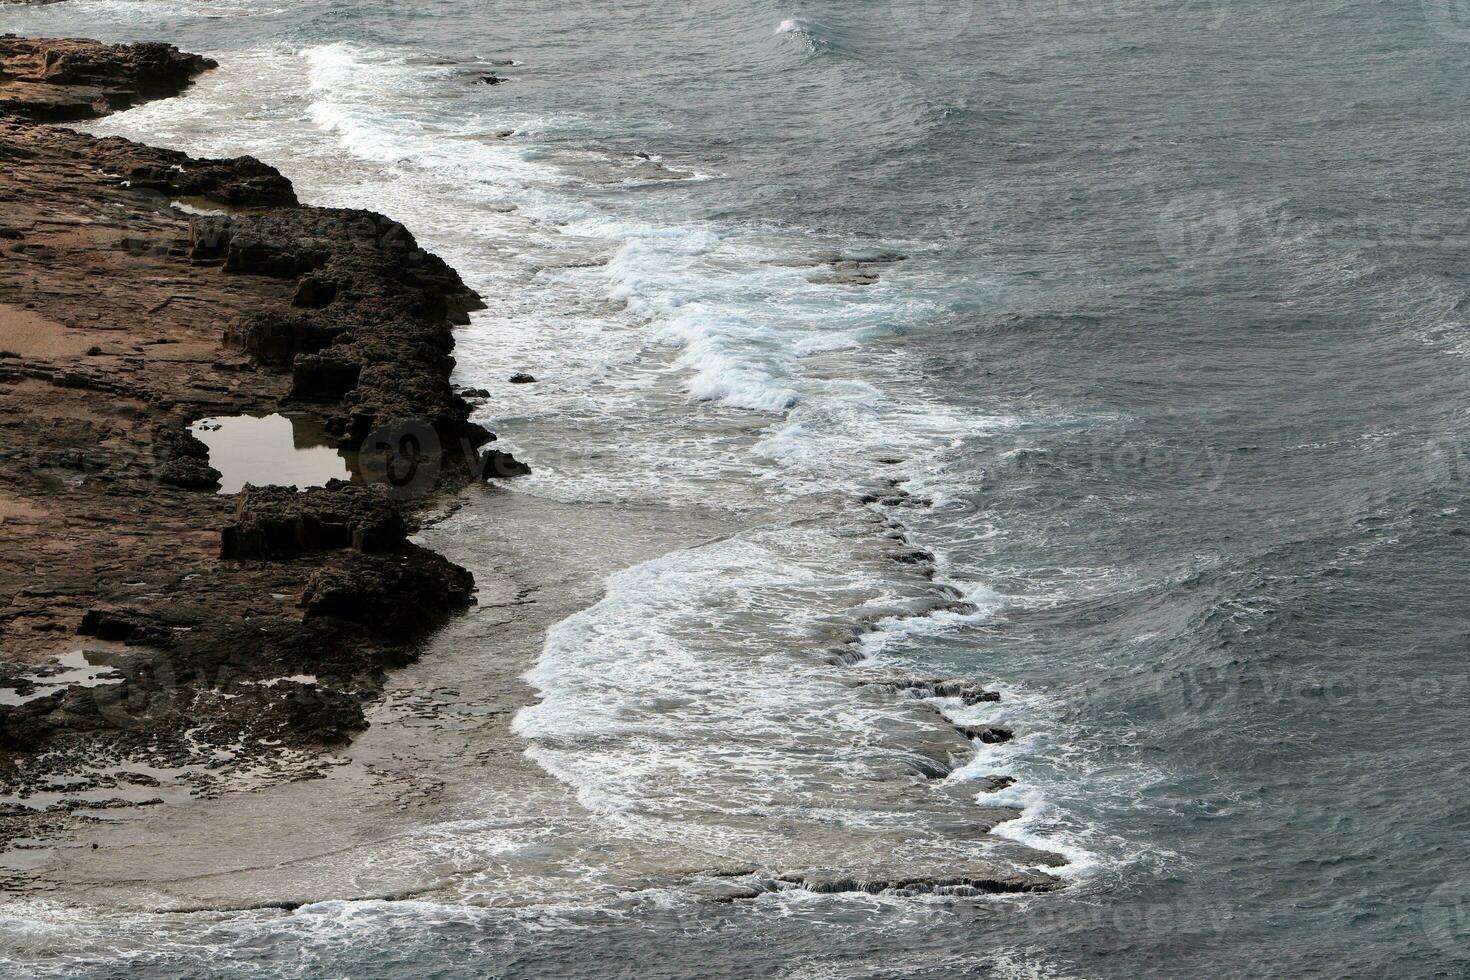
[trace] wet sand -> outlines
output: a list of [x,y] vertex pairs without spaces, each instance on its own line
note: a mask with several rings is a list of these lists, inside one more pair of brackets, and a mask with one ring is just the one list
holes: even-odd
[[[1047,875],[1018,870],[1018,859],[1045,866],[1050,856],[1015,848],[1006,861],[961,850],[922,857],[905,834],[866,834],[811,823],[784,828],[753,817],[764,839],[759,850],[697,846],[651,830],[646,821],[585,805],[573,788],[551,777],[525,754],[526,740],[510,731],[515,713],[536,699],[522,676],[537,660],[548,627],[600,600],[607,578],[621,569],[742,531],[747,523],[707,509],[558,503],[515,491],[462,494],[450,513],[422,533],[422,542],[475,572],[480,604],[436,635],[418,662],[392,675],[365,731],[350,746],[328,757],[319,778],[123,812],[80,831],[71,842],[11,852],[0,860],[26,879],[24,891],[53,902],[118,911],[182,911],[296,906],[319,901],[418,898],[458,904],[512,906],[608,900],[646,887],[676,886],[715,900],[748,898],[780,886],[853,891],[872,883],[921,887],[983,883],[981,890],[1047,889]],[[940,738],[946,731],[923,705],[914,701],[915,722]],[[967,805],[974,826],[957,841],[985,834],[987,811]],[[890,792],[897,806],[916,791],[913,779],[894,779]]]
[[474,571],[481,592],[478,606],[435,636],[419,662],[394,674],[369,715],[371,727],[331,760],[322,778],[127,812],[89,827],[68,844],[12,851],[0,859],[49,900],[122,909],[242,908],[323,900],[420,896],[457,901],[527,904],[607,889],[613,892],[710,870],[710,855],[672,853],[666,845],[622,839],[601,882],[587,880],[582,862],[611,843],[602,819],[579,806],[571,789],[549,777],[524,755],[524,741],[510,733],[510,720],[535,694],[519,677],[536,660],[546,627],[596,601],[605,578],[619,569],[704,539],[715,515],[560,504],[517,493],[470,491],[454,514],[423,533],[423,542]]

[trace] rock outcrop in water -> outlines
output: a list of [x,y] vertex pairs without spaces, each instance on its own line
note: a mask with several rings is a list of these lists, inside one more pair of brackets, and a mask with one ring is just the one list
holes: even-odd
[[[87,118],[179,90],[213,62],[163,46],[2,38],[0,47],[0,283],[0,542],[8,556],[0,576],[0,790],[24,798],[45,777],[86,785],[101,758],[209,765],[205,784],[289,748],[338,743],[363,725],[362,703],[376,694],[386,668],[408,662],[425,632],[474,601],[470,574],[407,540],[416,505],[481,477],[525,469],[508,455],[478,452],[493,436],[469,421],[470,407],[451,387],[453,330],[480,301],[449,266],[420,247],[402,225],[374,212],[301,207],[288,180],[253,157],[204,161],[116,138],[101,139],[42,125],[42,121]],[[187,425],[200,417],[275,412],[284,406],[316,416],[347,445],[377,430],[413,436],[412,483],[372,487],[338,483],[306,492],[254,487],[234,499],[215,493],[220,475]],[[51,689],[26,680],[38,666],[82,648],[109,667],[107,683]],[[0,819],[0,837],[28,833],[25,813]],[[403,447],[389,438],[385,472],[402,462]],[[187,198],[193,215],[172,205]]]
[[175,95],[184,90],[195,76],[217,65],[211,59],[181,52],[171,44],[151,43],[105,46],[86,39],[32,39],[0,34],[0,114],[41,122],[65,122],[96,118],[143,101]]
[[476,449],[491,437],[469,421],[470,407],[450,386],[453,340],[447,324],[468,322],[468,313],[484,305],[443,260],[419,248],[412,235],[399,223],[368,211],[294,208],[237,216],[195,218],[190,231],[189,261],[196,266],[220,265],[226,273],[291,280],[295,285],[290,308],[251,311],[234,320],[224,332],[227,341],[267,366],[292,369],[291,396],[297,400],[338,404],[328,428],[355,446],[375,428],[399,418],[425,419],[452,446],[463,440]]

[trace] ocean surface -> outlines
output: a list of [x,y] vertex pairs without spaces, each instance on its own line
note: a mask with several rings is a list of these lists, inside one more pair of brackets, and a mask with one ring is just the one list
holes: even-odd
[[[618,572],[598,603],[553,627],[530,678],[540,698],[515,721],[531,759],[629,830],[746,854],[769,832],[922,833],[928,859],[1020,844],[1061,855],[1065,891],[1026,897],[781,893],[720,905],[671,889],[504,909],[428,902],[323,902],[288,911],[113,917],[27,901],[0,910],[0,971],[9,976],[738,977],[840,978],[1459,977],[1470,975],[1470,614],[1470,444],[1470,8],[1455,0],[985,0],[705,0],[584,4],[556,0],[77,0],[0,12],[0,29],[23,34],[166,40],[222,62],[184,98],[152,104],[88,127],[206,155],[253,154],[282,168],[310,204],[370,207],[402,220],[490,300],[458,338],[458,381],[494,392],[480,418],[537,471],[516,489],[562,502],[671,503],[732,514],[747,530]],[[1002,694],[995,703],[934,702],[950,721],[1010,726],[1017,737],[957,761],[940,794],[897,807],[878,787],[915,757],[912,714],[852,697],[845,670],[970,678]],[[987,843],[950,832],[969,807],[1021,806]],[[875,535],[913,546],[923,572],[872,557]],[[975,787],[992,773],[1016,780],[996,794]]]

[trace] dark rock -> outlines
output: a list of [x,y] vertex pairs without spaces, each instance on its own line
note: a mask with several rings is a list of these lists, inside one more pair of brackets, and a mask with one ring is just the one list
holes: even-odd
[[[155,42],[97,48],[89,44],[63,41],[49,42],[28,42],[40,46],[43,63],[40,79],[48,84],[71,85],[125,83],[148,95],[170,95],[182,90],[194,76],[218,65],[210,59],[181,52],[174,46]],[[24,39],[7,38],[7,52],[27,43]]]
[[0,113],[35,122],[64,122],[94,118],[142,101],[176,94],[189,85],[193,77],[217,65],[214,61],[161,43],[106,45],[79,39],[34,39],[5,35],[0,36]]
[[509,453],[496,450],[489,450],[480,456],[480,475],[481,479],[506,478],[529,475],[533,472],[529,466],[521,462]]
[[508,81],[506,78],[492,74],[486,74],[481,76],[478,80],[481,84],[490,85],[496,85],[504,83]]
[[533,376],[527,373],[518,372],[514,374],[509,378],[509,382],[513,384],[522,384],[535,383],[537,379]]
[[289,736],[292,742],[305,742],[324,746],[339,745],[347,741],[350,734],[368,728],[360,701],[347,693],[325,686],[280,680],[267,690],[267,698],[270,703],[271,717],[278,720],[282,735]]
[[893,875],[889,876],[860,877],[838,872],[824,871],[811,871],[782,874],[774,880],[784,885],[823,894],[848,893],[920,895],[925,894],[979,894],[1045,892],[1059,890],[1064,883],[1056,877],[1034,869],[1012,871],[997,869],[993,874],[913,877]]
[[186,489],[209,490],[218,487],[221,477],[220,472],[209,465],[209,448],[188,430],[170,423],[165,423],[155,427],[153,435],[153,448],[157,477],[161,483]]
[[291,278],[318,269],[325,263],[327,255],[319,251],[300,252],[281,242],[268,241],[240,236],[230,238],[224,265],[224,271],[241,274],[266,276],[274,278]]
[[[295,350],[291,398],[322,402],[344,402],[337,431],[350,442],[396,419],[424,419],[451,445],[468,422],[470,408],[449,383],[453,342],[450,321],[462,322],[483,303],[441,259],[420,249],[410,232],[399,223],[368,211],[308,209],[195,220],[191,233],[193,261],[215,261],[224,254],[227,270],[275,275],[298,269],[312,284],[297,287],[303,305],[288,319],[262,320],[231,326],[238,345],[251,327],[263,331],[258,349],[270,348],[273,363]],[[330,297],[329,317],[311,308]],[[313,322],[317,330],[302,330],[302,324]]]
[[221,478],[220,472],[207,464],[198,461],[185,459],[175,459],[169,461],[158,474],[160,482],[183,489],[198,490],[213,490],[219,486]]
[[[182,153],[143,146],[120,138],[98,140],[96,155],[103,166],[127,174],[130,187],[169,197],[201,197],[230,206],[290,206],[298,203],[293,187],[279,171],[251,156],[224,159],[192,158]],[[209,223],[218,219],[196,218],[198,223]]]
[[916,756],[910,761],[915,770],[926,779],[932,780],[945,778],[953,772],[953,767],[945,762],[921,756]]
[[24,237],[22,233],[17,229],[12,227],[0,227],[0,239],[13,240],[17,240]]
[[228,252],[231,238],[227,224],[207,219],[191,218],[189,229],[189,249],[187,253],[192,264],[201,265],[223,264]]
[[392,555],[349,555],[312,573],[306,584],[301,603],[308,616],[347,620],[388,635],[409,635],[443,620],[473,603],[474,579],[468,571],[427,550],[411,546],[404,552]]
[[[226,346],[243,351],[265,365],[282,368],[292,366],[298,355],[316,354],[331,345],[340,333],[340,329],[314,318],[291,314],[267,311],[248,314],[236,319],[225,329],[223,341]],[[357,383],[355,377],[344,391]]]
[[957,730],[968,739],[977,740],[989,744],[996,744],[1008,742],[1014,737],[1013,732],[1007,729],[992,725],[972,726],[961,725],[957,726]]
[[293,306],[315,309],[325,308],[333,302],[338,292],[338,283],[316,276],[306,276],[301,279],[297,291],[292,300]]
[[996,775],[992,774],[980,778],[975,784],[979,792],[986,793],[997,792],[1014,784],[1017,780],[1011,776]]
[[[85,84],[84,57],[52,61],[66,85],[30,78],[46,66],[14,61],[0,48],[0,206],[0,255],[13,244],[26,258],[5,269],[10,301],[58,322],[94,327],[77,350],[97,342],[113,356],[53,363],[41,358],[0,360],[0,392],[14,411],[29,402],[10,385],[26,378],[52,384],[41,401],[64,408],[12,426],[12,454],[27,465],[4,468],[4,490],[47,511],[0,575],[0,648],[16,659],[37,660],[75,631],[131,644],[111,661],[121,676],[103,685],[56,692],[0,711],[1,771],[35,785],[82,752],[183,764],[194,758],[179,740],[187,731],[260,760],[285,747],[338,743],[363,726],[362,704],[380,689],[385,670],[410,662],[426,627],[473,601],[469,574],[409,543],[399,512],[349,499],[368,490],[344,485],[327,494],[250,489],[238,499],[171,489],[216,486],[206,447],[182,428],[184,418],[271,410],[285,399],[287,379],[255,365],[290,368],[297,396],[333,402],[322,413],[342,434],[366,434],[407,418],[431,426],[440,467],[424,490],[452,490],[480,476],[477,449],[494,437],[469,419],[471,408],[452,386],[454,336],[450,326],[484,305],[445,262],[421,248],[402,225],[373,212],[299,207],[289,181],[253,157],[207,161],[133,142],[37,125],[12,113],[18,96],[44,114],[90,116],[137,101],[144,87]],[[41,246],[28,230],[54,218],[66,229],[63,247]],[[224,353],[198,340],[223,329],[244,353]],[[294,673],[324,678],[319,686],[276,681]],[[184,215],[195,203],[227,214]],[[45,42],[54,46],[107,49],[88,42]]]
[[293,377],[290,397],[306,401],[334,402],[339,400],[358,387],[362,372],[362,365],[356,362],[334,354],[298,355],[293,362]]
[[998,693],[987,690],[978,683],[961,679],[900,677],[892,680],[865,682],[867,686],[882,687],[897,691],[902,691],[919,698],[937,697],[944,698],[959,698],[966,706],[987,702],[997,702],[1002,699]]
[[326,486],[298,492],[288,487],[256,487],[247,485],[238,496],[234,522],[224,527],[221,537],[221,557],[227,559],[283,560],[318,552],[349,549],[365,553],[383,553],[406,546],[407,528],[399,509],[380,489],[333,480]]
[[36,752],[44,748],[55,727],[47,722],[46,716],[54,710],[61,698],[59,693],[13,706],[0,706],[0,750],[24,753]]
[[478,449],[486,444],[497,440],[495,434],[476,423],[467,421],[455,426],[455,438],[458,445],[462,448],[466,447],[470,450]]
[[128,608],[94,607],[84,614],[78,631],[79,635],[95,637],[100,640],[133,643],[158,642],[166,636],[166,627],[147,614]]

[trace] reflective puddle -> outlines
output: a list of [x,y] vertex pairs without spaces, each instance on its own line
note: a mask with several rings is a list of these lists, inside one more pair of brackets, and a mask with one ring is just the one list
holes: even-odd
[[228,416],[201,419],[191,426],[192,433],[209,447],[209,463],[222,474],[220,494],[237,494],[247,483],[257,486],[292,486],[299,489],[324,485],[331,479],[354,480],[356,471],[355,454],[337,449],[335,438],[317,421],[307,417],[274,414],[265,416]]
[[94,687],[121,682],[122,676],[113,667],[101,661],[110,658],[107,651],[77,650],[66,654],[53,663],[38,668],[36,672],[18,679],[19,686],[0,687],[0,706],[15,706],[50,695],[69,686]]

